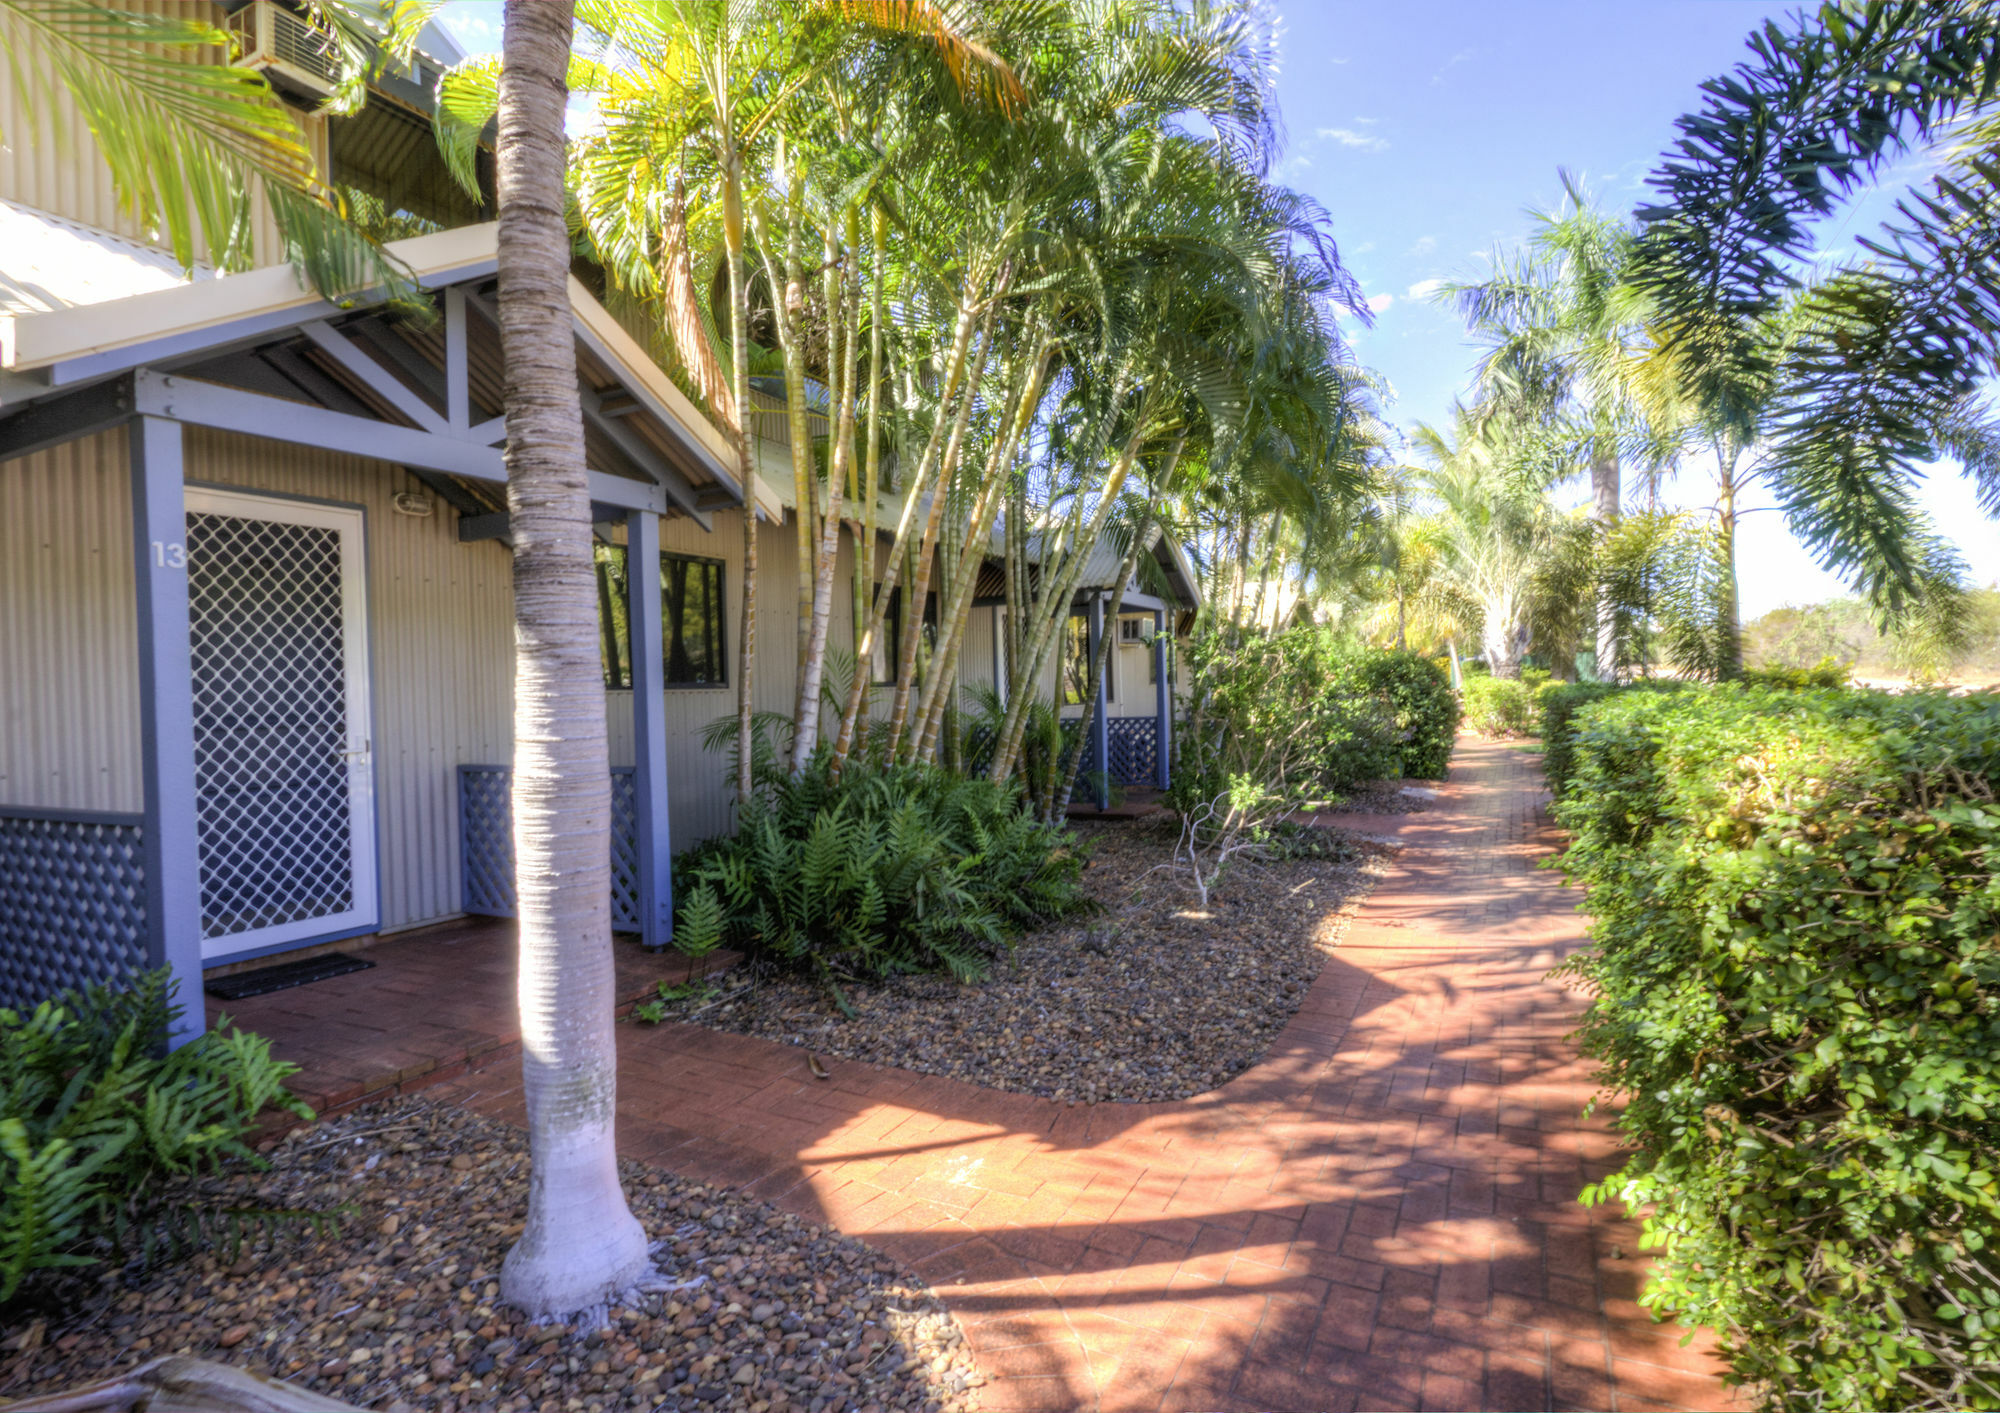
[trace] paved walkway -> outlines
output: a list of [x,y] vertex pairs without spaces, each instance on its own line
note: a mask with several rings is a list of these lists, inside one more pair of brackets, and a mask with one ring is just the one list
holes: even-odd
[[[1070,1106],[896,1070],[838,1061],[816,1082],[797,1048],[682,1026],[621,1031],[620,1140],[627,1153],[709,1181],[745,1186],[779,1205],[853,1233],[910,1264],[941,1290],[978,1354],[988,1409],[1712,1409],[1728,1404],[1702,1339],[1685,1348],[1633,1302],[1642,1277],[1634,1226],[1575,1205],[1577,1189],[1612,1165],[1605,1123],[1578,1117],[1592,1090],[1588,1069],[1564,1038],[1579,1006],[1543,975],[1581,936],[1572,895],[1536,863],[1550,848],[1535,757],[1508,746],[1465,740],[1437,811],[1369,823],[1409,844],[1263,1063],[1218,1091],[1179,1104]],[[495,1114],[520,1121],[518,1073],[510,1063],[470,1075],[462,1092]]]

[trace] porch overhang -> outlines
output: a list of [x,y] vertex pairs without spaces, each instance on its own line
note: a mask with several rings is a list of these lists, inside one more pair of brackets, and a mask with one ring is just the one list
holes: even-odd
[[[490,223],[399,241],[388,247],[432,296],[434,319],[410,319],[367,299],[342,309],[305,290],[290,267],[270,268],[81,307],[0,316],[0,457],[16,456],[145,415],[295,444],[343,450],[405,466],[468,517],[504,514],[504,497],[484,488],[504,483],[505,424],[495,291],[496,227]],[[611,518],[630,509],[685,516],[708,528],[713,510],[745,501],[727,441],[605,308],[572,276],[570,287],[592,499]]]

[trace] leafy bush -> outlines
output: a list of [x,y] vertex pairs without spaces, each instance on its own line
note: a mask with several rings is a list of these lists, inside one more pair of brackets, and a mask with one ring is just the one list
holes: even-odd
[[2000,698],[1725,687],[1667,693],[1622,691],[1574,719],[1574,766],[1557,815],[1574,836],[1563,866],[1588,885],[1594,946],[1566,965],[1594,994],[1580,1037],[1627,1103],[1618,1125],[1636,1148],[1622,1170],[1585,1194],[1646,1211],[1646,1240],[1665,1251],[1645,1300],[1719,1331],[1738,1380],[1760,1385],[1767,1408],[2000,1409],[2000,1177],[2000,882]]
[[1212,799],[1231,770],[1220,763],[1223,756],[1250,754],[1259,758],[1272,790],[1301,799],[1332,794],[1370,780],[1408,776],[1431,779],[1445,775],[1460,713],[1445,672],[1417,653],[1363,647],[1327,627],[1304,625],[1267,637],[1220,630],[1198,635],[1188,650],[1192,688],[1186,726],[1180,734],[1176,778],[1186,786],[1177,793]]
[[1583,708],[1617,694],[1621,689],[1614,684],[1599,682],[1551,683],[1538,690],[1535,699],[1537,723],[1543,746],[1543,766],[1551,792],[1558,799],[1564,798],[1573,768],[1574,750],[1572,723]]
[[266,1039],[234,1030],[212,1030],[167,1054],[163,1045],[179,1009],[165,970],[145,975],[128,991],[99,986],[43,1004],[27,1015],[0,1008],[0,1301],[12,1300],[33,1271],[95,1265],[111,1252],[149,1254],[162,1244],[177,1245],[219,1227],[240,1229],[245,1221],[293,1214],[207,1211],[171,1196],[171,1182],[212,1172],[229,1158],[260,1162],[243,1141],[262,1109],[275,1104],[310,1120],[312,1111],[287,1093],[283,1083],[298,1067],[272,1059]]
[[1770,665],[1745,670],[1741,678],[1746,684],[1795,689],[1834,688],[1846,686],[1851,678],[1851,664],[1827,654],[1811,666]]
[[[1448,670],[1417,653],[1390,649],[1357,648],[1346,653],[1355,690],[1386,703],[1399,747],[1399,776],[1417,779],[1444,779],[1462,714],[1459,699],[1451,689]],[[1339,678],[1328,687],[1339,691]]]
[[740,815],[738,832],[692,849],[676,866],[681,888],[676,937],[684,950],[702,951],[726,944],[829,982],[937,970],[973,980],[1023,929],[1089,906],[1078,882],[1084,860],[1065,831],[1024,814],[1017,790],[931,766],[887,766],[855,759],[836,782],[821,761],[794,780],[773,781]]
[[1473,730],[1488,736],[1523,735],[1531,733],[1536,725],[1534,697],[1528,686],[1519,680],[1481,676],[1467,676],[1463,688],[1465,721]]

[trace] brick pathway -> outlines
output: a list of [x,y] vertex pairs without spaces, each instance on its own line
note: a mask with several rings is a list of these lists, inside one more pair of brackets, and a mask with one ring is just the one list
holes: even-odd
[[[516,987],[515,924],[510,920],[470,917],[377,940],[350,944],[343,949],[376,965],[369,969],[233,1002],[203,996],[210,1027],[223,1017],[270,1040],[276,1055],[302,1067],[288,1087],[323,1116],[368,1101],[440,1083],[474,1068],[518,1059],[521,1038]],[[650,955],[632,939],[616,942],[616,991],[621,1009],[652,993],[658,982],[682,982],[693,970],[688,958],[669,952]],[[709,959],[707,971],[727,969],[735,954],[721,951]]]
[[[620,1142],[627,1153],[706,1180],[745,1186],[779,1205],[855,1234],[912,1265],[942,1291],[978,1354],[988,1409],[1712,1409],[1728,1403],[1703,1339],[1686,1348],[1633,1302],[1642,1277],[1634,1227],[1572,1201],[1614,1152],[1603,1122],[1578,1117],[1591,1092],[1587,1067],[1564,1040],[1578,1003],[1543,975],[1581,936],[1572,895],[1536,863],[1549,849],[1535,758],[1511,747],[1464,740],[1439,810],[1366,823],[1409,844],[1264,1062],[1218,1091],[1179,1104],[1070,1106],[896,1070],[837,1061],[830,1081],[812,1079],[800,1049],[682,1026],[621,1031]],[[500,1116],[520,1121],[517,1070],[499,1064],[470,1077],[460,1092]]]

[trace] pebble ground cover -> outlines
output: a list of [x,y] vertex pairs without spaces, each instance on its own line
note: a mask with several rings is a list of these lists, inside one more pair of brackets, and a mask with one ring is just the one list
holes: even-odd
[[239,1251],[217,1250],[184,1261],[71,1278],[0,1327],[0,1400],[72,1388],[168,1354],[192,1354],[283,1379],[364,1408],[445,1413],[592,1413],[718,1409],[754,1413],[969,1409],[978,1380],[960,1330],[925,1285],[865,1245],[757,1202],[636,1164],[620,1165],[633,1208],[656,1242],[657,1266],[676,1289],[637,1298],[579,1326],[534,1325],[498,1301],[497,1269],[522,1220],[528,1166],[524,1133],[421,1096],[366,1108],[292,1133],[269,1154],[270,1171],[229,1173],[204,1185],[239,1206],[347,1208],[336,1236],[291,1229]]
[[851,1018],[817,982],[745,967],[717,976],[706,991],[667,1003],[662,1016],[800,1045],[816,1054],[887,1065],[1073,1102],[1179,1100],[1212,1090],[1256,1064],[1298,1008],[1355,906],[1373,884],[1380,848],[1327,832],[1327,857],[1236,864],[1206,909],[1195,909],[1193,888],[1169,866],[1176,838],[1169,823],[1072,821],[1091,851],[1083,882],[1102,912],[1028,936],[981,981],[964,985],[942,976],[898,977],[880,985],[842,987]]

